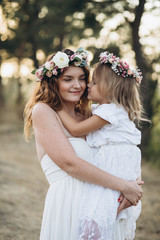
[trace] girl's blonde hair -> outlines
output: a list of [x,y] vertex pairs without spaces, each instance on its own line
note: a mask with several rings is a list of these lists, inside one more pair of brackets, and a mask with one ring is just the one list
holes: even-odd
[[143,107],[141,103],[140,95],[139,90],[139,85],[136,80],[135,78],[127,77],[122,77],[121,75],[117,75],[111,68],[111,67],[106,64],[101,63],[97,63],[94,70],[93,75],[96,80],[97,85],[102,96],[107,98],[106,99],[110,102],[117,104],[115,105],[120,105],[124,107],[124,108],[128,113],[129,119],[133,121],[136,121],[139,126],[140,126],[140,122],[146,120],[148,120],[143,117],[144,114]]
[[[58,77],[52,76],[54,77],[49,78],[45,78],[39,82],[37,82],[37,85],[33,93],[25,107],[24,112],[24,131],[25,139],[28,141],[32,134],[31,130],[32,128],[32,111],[35,104],[39,102],[45,103],[49,105],[53,110],[57,111],[61,109],[63,103],[61,97],[59,93],[59,90],[57,82]],[[75,111],[76,111],[82,114],[87,115],[89,114],[89,106],[87,96],[87,86],[80,100],[75,105]],[[89,70],[84,66],[82,68],[85,74],[86,85],[89,81]],[[70,56],[74,54],[74,52],[69,49],[65,49],[63,52]],[[52,55],[47,58],[47,61],[50,61],[53,57],[55,55]]]

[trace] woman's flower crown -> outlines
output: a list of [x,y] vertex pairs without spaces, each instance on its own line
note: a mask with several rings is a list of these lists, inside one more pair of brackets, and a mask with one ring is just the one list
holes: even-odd
[[33,74],[35,75],[36,81],[40,81],[45,77],[51,78],[51,77],[60,75],[64,70],[66,70],[69,65],[74,65],[78,67],[82,67],[86,66],[89,70],[88,59],[88,53],[81,47],[76,51],[75,51],[73,55],[70,56],[63,52],[58,51],[53,57],[52,59],[41,66],[37,69],[33,70],[32,73]]
[[110,53],[106,51],[104,52],[102,52],[99,57],[100,58],[99,61],[104,64],[107,64],[112,67],[111,68],[117,75],[121,75],[123,77],[131,77],[135,78],[138,83],[140,84],[143,77],[142,78],[142,74],[138,68],[135,70],[131,69],[127,63],[122,61],[119,57],[117,57],[111,53]]

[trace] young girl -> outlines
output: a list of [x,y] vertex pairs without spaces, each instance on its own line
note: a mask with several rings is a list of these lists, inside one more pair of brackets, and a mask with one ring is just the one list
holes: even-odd
[[[135,127],[134,120],[138,123],[142,120],[142,107],[139,94],[139,86],[142,79],[141,73],[137,70],[131,70],[128,64],[115,56],[107,52],[100,53],[100,63],[97,64],[93,73],[92,81],[88,85],[88,99],[98,103],[92,105],[92,116],[84,121],[78,123],[63,110],[57,112],[61,118],[64,125],[74,136],[80,136],[88,134],[85,138],[93,150],[93,155],[92,164],[93,164],[109,173],[126,180],[135,180],[141,176],[141,152],[137,146],[141,140],[141,132]],[[80,221],[79,240],[113,240],[114,228],[117,215],[117,210],[119,205],[119,201],[120,192],[97,186],[92,184],[86,183],[84,192],[82,197],[82,201],[80,213]],[[134,239],[135,233],[135,223],[141,211],[141,202],[136,205],[124,210],[118,215],[118,219],[123,219],[124,231],[122,239],[129,240]]]

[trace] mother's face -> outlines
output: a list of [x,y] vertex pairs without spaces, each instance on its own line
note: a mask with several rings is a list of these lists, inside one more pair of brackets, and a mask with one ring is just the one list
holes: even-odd
[[73,66],[69,66],[65,72],[58,78],[58,82],[59,92],[64,103],[67,102],[78,102],[83,94],[86,88],[86,85],[85,74],[82,68],[80,67]]

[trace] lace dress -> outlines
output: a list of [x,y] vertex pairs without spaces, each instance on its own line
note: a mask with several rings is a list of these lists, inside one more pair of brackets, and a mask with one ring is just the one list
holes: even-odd
[[[111,103],[112,104],[93,105],[93,109],[92,113],[97,115],[111,123],[106,125],[100,129],[87,135],[87,141],[92,148],[93,154],[92,164],[115,176],[128,180],[135,180],[141,175],[141,153],[137,145],[140,144],[141,136],[140,131],[136,128],[134,123],[128,118],[128,115],[124,108],[116,106],[115,104]],[[80,210],[79,217],[80,222],[79,225],[79,236],[78,240],[114,240],[112,239],[121,240],[133,240],[135,235],[136,223],[141,211],[141,202],[137,206],[133,206],[122,211],[116,219],[118,204],[119,206],[118,200],[120,192],[87,183],[85,184]],[[123,229],[121,236],[115,235],[118,232],[117,227],[117,220]]]

